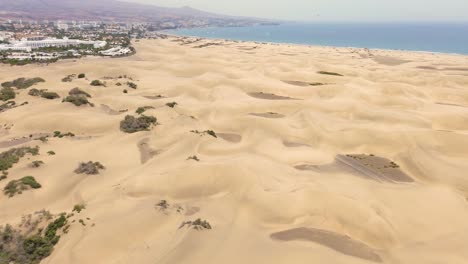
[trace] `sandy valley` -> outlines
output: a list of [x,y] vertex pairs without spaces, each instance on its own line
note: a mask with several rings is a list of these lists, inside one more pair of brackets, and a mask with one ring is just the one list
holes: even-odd
[[[41,264],[125,263],[204,263],[335,263],[339,264],[390,263],[400,264],[431,263],[463,264],[468,262],[468,113],[468,56],[349,48],[317,47],[171,37],[167,39],[143,40],[135,43],[136,55],[123,58],[88,58],[60,61],[51,65],[0,66],[0,82],[39,77],[45,80],[25,89],[14,88],[15,104],[3,105],[0,114],[0,153],[15,148],[39,146],[38,155],[27,153],[9,168],[5,179],[0,181],[0,224],[18,228],[26,216],[45,209],[54,215],[66,212],[69,224],[51,253]],[[41,187],[27,188],[11,197],[3,191],[9,182],[32,175]],[[126,133],[119,125],[127,117],[156,117],[143,131]],[[75,86],[89,95],[81,95],[90,102],[79,106],[62,101]],[[31,89],[46,89],[61,96],[50,99],[29,95]],[[96,162],[82,166],[95,166],[93,173],[82,173],[78,164],[89,161]],[[83,205],[83,210],[71,210],[77,205]],[[89,84],[94,80],[100,81],[96,87]],[[74,77],[84,72],[85,78]]]

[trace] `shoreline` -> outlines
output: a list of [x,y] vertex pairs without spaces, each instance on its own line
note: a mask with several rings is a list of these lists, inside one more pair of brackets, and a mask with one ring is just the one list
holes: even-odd
[[[200,38],[206,40],[234,41],[242,42],[247,43],[268,44],[273,45],[278,45],[278,44],[299,46],[306,47],[314,47],[333,48],[358,49],[380,51],[400,52],[411,53],[419,53],[433,55],[444,55],[461,56],[468,57],[468,53],[466,54],[460,53],[442,52],[419,50],[393,49],[377,48],[358,47],[348,46],[333,46],[313,44],[307,44],[284,42],[258,41],[250,40],[242,40],[221,38],[209,37],[204,37],[193,35],[179,35],[172,32],[158,31],[158,33],[174,37],[183,37]],[[183,29],[191,29],[189,28],[180,28],[176,30]]]

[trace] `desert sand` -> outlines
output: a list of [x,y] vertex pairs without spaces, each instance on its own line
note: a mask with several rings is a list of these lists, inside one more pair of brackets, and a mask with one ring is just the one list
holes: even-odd
[[[41,262],[47,264],[122,263],[194,263],[335,263],[339,264],[390,263],[401,264],[430,263],[468,264],[468,85],[468,56],[395,51],[271,44],[171,37],[166,39],[140,41],[135,43],[136,55],[124,58],[88,58],[60,61],[51,65],[0,66],[0,82],[6,82],[21,77],[40,77],[46,80],[32,87],[56,92],[63,98],[75,86],[89,93],[94,107],[87,105],[80,106],[28,95],[28,90],[17,90],[16,107],[0,113],[0,152],[23,146],[40,146],[40,156],[23,158],[9,170],[8,178],[0,182],[1,191],[10,180],[32,175],[43,186],[10,198],[0,192],[0,224],[20,224],[22,216],[44,209],[54,214],[70,212],[75,204],[86,204],[86,209],[71,218],[75,221],[61,237],[52,254]],[[135,109],[152,105],[144,114],[156,117],[158,124],[150,130],[131,134],[120,131],[119,123],[127,115],[135,115]],[[106,168],[96,175],[75,174],[78,163],[88,161],[99,161]],[[49,135],[55,131],[72,132],[76,137],[50,138],[46,143],[33,139],[40,135]],[[199,219],[209,221],[211,229],[196,230],[182,223]],[[138,89],[116,85],[122,75],[132,79]],[[64,76],[85,72],[86,78],[62,83]],[[45,163],[40,168],[31,168],[28,164],[37,158]],[[89,86],[94,79],[105,81],[106,87]],[[218,137],[190,131],[213,130]],[[168,201],[167,209],[156,206],[162,199]],[[321,71],[337,73],[343,76],[317,73]],[[178,103],[174,108],[165,105],[171,102]],[[57,155],[46,155],[53,150]]]

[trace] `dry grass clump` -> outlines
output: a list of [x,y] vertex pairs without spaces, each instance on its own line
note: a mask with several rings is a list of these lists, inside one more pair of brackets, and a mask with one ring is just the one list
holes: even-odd
[[199,131],[197,130],[191,130],[190,132],[198,134],[203,135],[207,134],[213,137],[217,138],[217,137],[216,133],[212,130]]
[[40,82],[45,82],[45,80],[39,77],[35,77],[37,78],[28,78],[30,79],[24,78],[19,78],[15,80],[7,82],[1,83],[2,87],[8,88],[12,88],[25,89],[30,87]]
[[171,108],[174,108],[177,104],[178,106],[177,102],[168,102],[170,103],[166,103],[166,107],[167,106]]
[[32,162],[31,161],[30,167],[34,168],[38,168],[42,166],[44,163],[44,162],[40,160],[36,160]]
[[204,230],[208,230],[212,229],[212,228],[209,222],[205,220],[202,220],[199,218],[194,221],[187,221],[183,222],[179,228],[179,229],[182,228],[187,225],[189,227],[199,231]]
[[137,89],[138,85],[137,87],[137,84],[134,83],[129,81],[130,82],[127,82],[128,87],[132,88],[133,89]]
[[99,174],[99,171],[105,169],[105,167],[99,162],[95,162],[90,161],[86,162],[81,162],[78,167],[74,172],[78,174],[96,175]]
[[120,123],[120,130],[126,133],[133,133],[141,131],[148,131],[152,126],[157,124],[157,120],[155,117],[151,116],[147,116],[143,115],[138,117],[130,116],[132,115],[127,115],[124,120],[123,119]]
[[23,191],[31,189],[37,189],[42,187],[35,179],[34,177],[30,176],[26,176],[18,180],[13,180],[8,183],[4,188],[4,194],[10,197],[12,197],[17,194],[22,194]]

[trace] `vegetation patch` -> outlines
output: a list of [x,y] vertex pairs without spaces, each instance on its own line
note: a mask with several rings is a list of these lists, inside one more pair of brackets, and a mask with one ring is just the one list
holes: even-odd
[[84,204],[77,204],[75,205],[74,206],[74,207],[72,211],[75,212],[79,213],[86,208],[86,205]]
[[53,137],[63,138],[64,137],[75,137],[75,134],[70,132],[64,133],[63,133],[60,131],[54,131],[53,135],[54,133]]
[[75,77],[76,79],[76,74],[70,74],[72,75],[68,75],[62,79],[62,82],[71,82]]
[[42,260],[50,255],[60,238],[59,232],[63,230],[67,223],[67,220],[63,213],[53,221],[48,224],[45,229],[37,227],[44,222],[49,222],[52,218],[49,212],[45,211],[35,214],[39,214],[36,220],[32,220],[30,214],[29,217],[24,217],[20,227],[16,229],[7,224],[5,227],[0,227],[0,263],[29,264],[39,264]]
[[94,107],[94,104],[89,101],[86,96],[80,95],[70,95],[66,97],[65,97],[62,102],[68,102],[73,104],[76,106],[87,105],[91,105],[89,106]]
[[78,167],[74,172],[78,174],[96,175],[99,174],[99,171],[105,169],[105,167],[99,162],[95,162],[90,161],[86,162],[81,162]]
[[343,75],[338,73],[325,71],[319,71],[318,74],[326,75],[337,76],[345,76]]
[[53,151],[48,151],[47,154],[51,156],[57,154]]
[[201,160],[195,155],[193,156],[191,156],[186,159],[188,160],[193,160],[198,162]]
[[15,80],[7,82],[1,83],[2,87],[8,88],[12,88],[25,89],[30,87],[40,82],[45,82],[45,80],[39,77],[35,77],[37,78],[19,78]]
[[141,107],[138,107],[136,111],[135,111],[136,113],[141,115],[143,113],[147,110],[150,109],[154,109],[154,107],[150,106],[145,106]]
[[28,147],[14,148],[4,152],[0,153],[0,171],[6,171],[9,169],[20,160],[20,158],[24,157],[26,154],[30,154],[34,156],[39,154],[39,147],[33,147],[35,148]]
[[86,92],[82,90],[77,87],[74,88],[69,91],[69,95],[77,95],[84,96],[90,98],[91,98],[91,95]]
[[41,167],[44,163],[44,162],[40,160],[37,160],[33,161],[30,165],[30,167],[34,168],[38,168]]
[[56,99],[61,97],[56,93],[54,92],[50,92],[46,89],[43,89],[39,90],[39,89],[34,88],[30,90],[29,89],[28,95],[33,96],[39,96],[46,99]]
[[203,136],[203,135],[207,134],[213,137],[217,138],[217,137],[216,133],[212,130],[199,131],[197,130],[191,130],[190,132],[197,134],[199,134]]
[[138,86],[136,86],[138,85],[132,82],[127,82],[128,87],[132,88],[133,89],[137,89]]
[[177,105],[179,105],[175,102],[168,102],[170,103],[166,103],[166,107],[167,106],[171,108],[173,108]]
[[205,220],[202,220],[199,218],[194,221],[187,221],[183,222],[179,228],[180,229],[184,227],[185,226],[189,226],[187,227],[192,228],[199,231],[204,230],[208,230],[212,229],[212,228],[209,222]]
[[4,194],[10,197],[12,197],[17,194],[22,194],[23,191],[31,189],[36,189],[41,188],[41,185],[36,181],[34,177],[30,176],[26,176],[18,180],[13,180],[8,183],[5,187],[4,190]]
[[16,93],[15,92],[12,88],[8,87],[3,87],[5,88],[0,89],[0,100],[5,101],[7,101],[15,98],[16,97]]
[[120,123],[120,130],[126,133],[133,133],[141,131],[148,131],[152,126],[157,124],[157,120],[155,117],[142,115],[138,117],[130,116],[132,115],[127,115],[124,120],[123,119]]
[[92,86],[105,86],[105,82],[103,82],[99,80],[94,80],[89,84]]
[[85,78],[86,77],[84,73],[80,73],[80,75],[79,73],[77,77],[80,79]]

